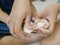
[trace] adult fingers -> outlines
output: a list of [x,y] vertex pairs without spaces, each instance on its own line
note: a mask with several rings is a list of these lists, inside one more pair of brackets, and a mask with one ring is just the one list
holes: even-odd
[[25,24],[28,28],[32,29],[31,20],[31,15],[30,14],[26,16]]

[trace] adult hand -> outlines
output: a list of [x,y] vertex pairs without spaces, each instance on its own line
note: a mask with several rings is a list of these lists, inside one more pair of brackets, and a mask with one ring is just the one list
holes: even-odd
[[[25,36],[22,37],[16,38],[20,40],[20,42],[22,42],[26,44],[27,43],[34,42],[40,40],[40,37],[39,33],[33,33],[29,34],[25,33],[23,35]],[[9,27],[10,29],[10,27],[9,24],[10,26],[9,22],[10,24],[9,20],[9,16],[1,10],[0,11],[0,21],[1,21],[7,24]],[[34,37],[34,38],[33,39],[33,37]]]
[[10,28],[10,32],[13,36],[18,37],[23,37],[24,36],[22,28],[22,24],[25,18],[25,24],[31,27],[30,23],[31,13],[31,9],[29,0],[15,0],[11,13],[9,17],[9,23],[8,24]]

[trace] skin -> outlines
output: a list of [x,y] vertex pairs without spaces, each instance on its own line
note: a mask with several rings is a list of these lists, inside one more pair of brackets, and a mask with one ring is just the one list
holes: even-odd
[[59,14],[60,10],[60,3],[53,3],[55,4],[51,4],[46,7],[46,8],[39,12],[35,19],[38,18],[44,18],[48,20],[49,21],[49,25],[50,25],[48,29],[43,29],[45,28],[40,29],[40,35],[42,31],[42,35],[44,37],[43,35],[46,35],[47,38],[50,34],[52,34],[54,30],[55,24],[57,21],[57,15]]
[[54,31],[49,37],[45,38],[40,41],[41,45],[60,45],[60,21],[56,23]]
[[[42,41],[41,39],[41,43],[40,41],[41,45],[60,45],[60,22],[59,22],[55,24],[57,25],[56,26],[54,30],[55,30],[53,34],[47,38],[44,38]],[[11,45],[9,44],[14,45],[21,45],[19,44],[23,45],[25,45],[21,43],[23,42],[19,42],[21,41],[17,39],[12,36],[6,36],[1,39],[0,40],[0,44],[2,44],[6,45],[4,44],[8,45],[6,44]],[[12,44],[13,41],[14,44]],[[12,41],[12,42],[11,43],[11,41]]]
[[[21,38],[24,39],[24,35],[26,34],[22,31],[22,24],[25,18],[25,25],[30,27],[32,30],[32,26],[30,25],[30,21],[31,17],[35,14],[31,14],[33,13],[32,9],[32,5],[31,2],[35,0],[15,0],[13,6],[10,16],[7,17],[9,17],[7,23],[6,23],[10,29],[10,32],[13,36],[17,38]],[[21,6],[21,4],[22,4],[22,5]]]
[[[2,11],[2,10],[0,15],[2,15],[5,16],[5,19],[1,18],[2,21],[5,22],[8,26],[10,28],[10,32],[13,36],[17,38],[23,38],[25,34],[25,33],[22,31],[22,24],[25,18],[25,24],[31,28],[32,28],[30,24],[30,19],[32,17],[32,12],[31,11],[33,11],[31,10],[31,2],[32,2],[31,0],[15,0],[10,15],[8,16],[7,14]],[[23,4],[21,5],[21,4]],[[3,14],[2,14],[3,13]],[[5,14],[5,15],[4,14]],[[6,18],[7,17],[7,18]]]
[[[59,33],[60,34],[60,28],[59,27],[60,27],[60,19],[59,22],[57,22],[58,19],[57,19],[57,16],[60,13],[60,3],[56,3],[48,6],[47,8],[45,8],[45,10],[42,13],[44,15],[45,14],[45,15],[48,14],[46,17],[47,19],[49,19],[49,17],[53,27],[54,27],[54,29],[52,28],[51,31],[49,35],[47,38],[44,38],[40,41],[41,45],[60,45],[60,42],[59,39],[60,39]],[[48,16],[49,14],[52,14],[50,15],[51,17]],[[55,26],[53,26],[53,23]],[[41,15],[40,15],[41,16]],[[57,22],[57,23],[56,22]],[[51,24],[50,24],[51,25]]]
[[[22,1],[20,0],[17,1],[17,0],[15,2],[13,7],[10,16],[8,16],[9,15],[4,12],[0,9],[0,21],[1,21],[7,24],[7,25],[10,28],[10,31],[13,36],[6,36],[6,37],[4,37],[1,39],[1,42],[2,44],[4,43],[5,44],[6,43],[7,44],[7,42],[9,42],[9,44],[11,44],[9,41],[10,41],[9,39],[11,39],[12,42],[14,42],[15,40],[18,40],[15,43],[19,41],[19,44],[26,44],[26,43],[34,42],[34,41],[40,40],[40,36],[39,33],[36,33],[36,34],[33,33],[32,34],[27,34],[22,32],[21,26],[23,19],[25,18],[26,15],[26,21],[25,21],[25,24],[29,22],[29,19],[30,19],[30,8],[29,8],[30,7],[29,4],[30,4],[29,0],[26,1],[26,0],[25,0],[24,1],[22,0]],[[21,7],[19,5],[22,4]],[[26,3],[29,3],[26,5]],[[27,6],[29,7],[27,8]],[[28,11],[27,9],[29,9]],[[22,17],[24,18],[22,19]],[[24,43],[22,43],[23,41]],[[22,12],[21,12],[22,9]],[[19,14],[18,11],[19,11]],[[34,36],[34,39],[33,39]],[[20,7],[18,8],[18,7]],[[18,31],[18,30],[20,30]],[[13,31],[15,31],[13,32]],[[19,24],[20,24],[20,25]],[[16,26],[16,27],[15,26]],[[15,28],[14,27],[15,27]],[[27,38],[27,39],[26,38]],[[9,41],[8,41],[9,40]],[[20,40],[20,41],[19,40]]]
[[[27,37],[24,37],[25,39],[22,42],[25,40],[25,41],[30,42],[28,40],[30,40],[30,41],[35,41],[35,40],[32,40],[33,39],[32,36],[34,36],[34,34],[33,35],[32,34],[28,34]],[[6,18],[4,19],[4,18],[0,18],[1,19],[1,21],[5,22],[6,23],[9,24],[8,22],[9,22],[9,18],[7,18],[8,16],[6,16]],[[7,14],[2,12],[2,13],[0,13],[0,14],[2,14],[2,17],[5,17],[4,14]],[[40,16],[42,17],[40,14],[39,17],[40,18]],[[35,33],[35,37],[37,37]],[[26,38],[28,38],[28,40],[26,40]],[[38,39],[38,38],[34,38],[34,39]],[[31,36],[31,38],[28,37]],[[8,19],[8,20],[5,20]],[[48,31],[47,34],[48,34]],[[39,38],[39,35],[38,35]],[[49,11],[49,10],[48,10]],[[54,11],[55,11],[55,10]],[[56,16],[56,15],[55,15]],[[45,32],[46,33],[46,32]],[[43,33],[42,33],[43,34]],[[50,34],[50,33],[49,33]],[[19,37],[20,38],[20,37]],[[2,38],[3,39],[3,38]],[[16,38],[15,38],[16,39]],[[31,39],[32,38],[32,39]]]
[[[58,22],[57,21],[56,26],[54,30],[55,30],[53,34],[52,32],[52,35],[47,38],[45,38],[42,40],[41,41],[41,45],[54,45],[52,44],[56,45],[60,45],[60,39],[59,41],[60,37],[60,34],[59,36],[60,32],[60,22]],[[20,42],[21,41],[17,39],[12,36],[7,36],[3,37],[0,41],[0,44],[4,44],[5,45],[6,44],[11,45],[9,44],[13,45],[17,45],[18,44],[19,45],[21,45],[19,44],[24,45],[22,41]],[[14,44],[12,44],[13,41]],[[52,40],[53,40],[53,41],[52,42]]]
[[[57,15],[60,13],[60,3],[54,3],[54,4],[51,4],[41,11],[39,13],[37,13],[38,15],[35,17],[35,19],[33,20],[40,19],[40,18],[44,18],[47,19],[49,21],[50,27],[47,29],[42,28],[42,29],[39,30],[40,32],[39,33],[40,33],[40,35],[43,38],[40,40],[41,45],[60,45],[60,42],[59,39],[60,39],[59,34],[60,33],[59,30],[60,30],[59,26],[60,27],[60,22],[59,23],[56,23],[57,22]],[[56,30],[56,32],[54,32]],[[57,26],[55,27],[55,26]],[[45,36],[47,36],[45,37]],[[56,24],[56,25],[55,25]],[[57,30],[58,30],[58,31]],[[52,36],[51,36],[52,35]]]
[[[11,35],[11,36],[7,36],[2,38],[2,39],[0,39],[0,40],[2,40],[2,44],[5,42],[7,43],[8,42],[8,40],[14,42],[15,40],[18,40],[16,41],[15,44],[16,42],[19,42],[19,44],[21,44],[21,42],[24,42],[24,43],[22,43],[22,44],[29,43],[29,42],[33,42],[36,41],[40,39],[40,35],[37,33],[37,34],[25,34],[25,36],[23,38],[18,38]],[[0,8],[0,21],[1,21],[5,23],[8,25],[8,19],[9,19],[8,15],[1,10]],[[34,36],[34,39],[33,39]],[[26,38],[28,38],[26,39]],[[10,40],[9,39],[10,39]],[[7,41],[7,42],[6,41]],[[10,42],[9,43],[10,43]]]
[[[0,44],[2,45],[6,45],[4,44],[9,45],[11,44],[12,45],[19,45],[17,44],[21,45],[20,44],[22,45],[32,42],[40,40],[40,36],[39,33],[34,34],[36,33],[28,34],[25,33],[25,35],[22,39],[21,37],[18,38],[11,35],[12,36],[6,36],[0,39]],[[8,27],[10,22],[9,21],[9,16],[4,12],[0,9],[0,21],[1,21],[7,24]],[[10,27],[9,26],[9,28],[10,28]],[[34,38],[33,39],[33,37],[34,37]],[[13,43],[12,44],[12,42],[13,42]]]
[[7,36],[3,37],[1,40],[0,38],[1,43],[0,44],[3,45],[21,45],[19,44],[23,45],[24,42],[15,38],[12,36]]
[[[30,0],[15,0],[14,5],[13,3],[13,7],[11,13],[9,17],[9,22],[8,26],[10,27],[10,33],[14,36],[18,38],[23,38],[24,37],[24,33],[22,31],[22,24],[24,19],[26,20],[24,21],[28,24],[26,25],[30,25],[29,22],[30,22],[31,12],[30,4]],[[22,4],[22,5],[21,6],[21,4]]]

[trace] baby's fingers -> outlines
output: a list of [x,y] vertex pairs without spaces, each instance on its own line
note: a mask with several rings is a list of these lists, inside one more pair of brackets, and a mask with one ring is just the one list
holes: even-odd
[[47,35],[51,34],[52,30],[44,29],[45,28],[41,28],[39,29],[41,33]]
[[45,34],[43,34],[39,29],[38,32],[40,34],[40,38],[47,37],[49,36]]

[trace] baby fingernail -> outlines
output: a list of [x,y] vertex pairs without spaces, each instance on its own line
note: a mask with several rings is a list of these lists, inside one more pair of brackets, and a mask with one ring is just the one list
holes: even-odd
[[27,28],[31,30],[33,28],[31,26],[27,26]]

